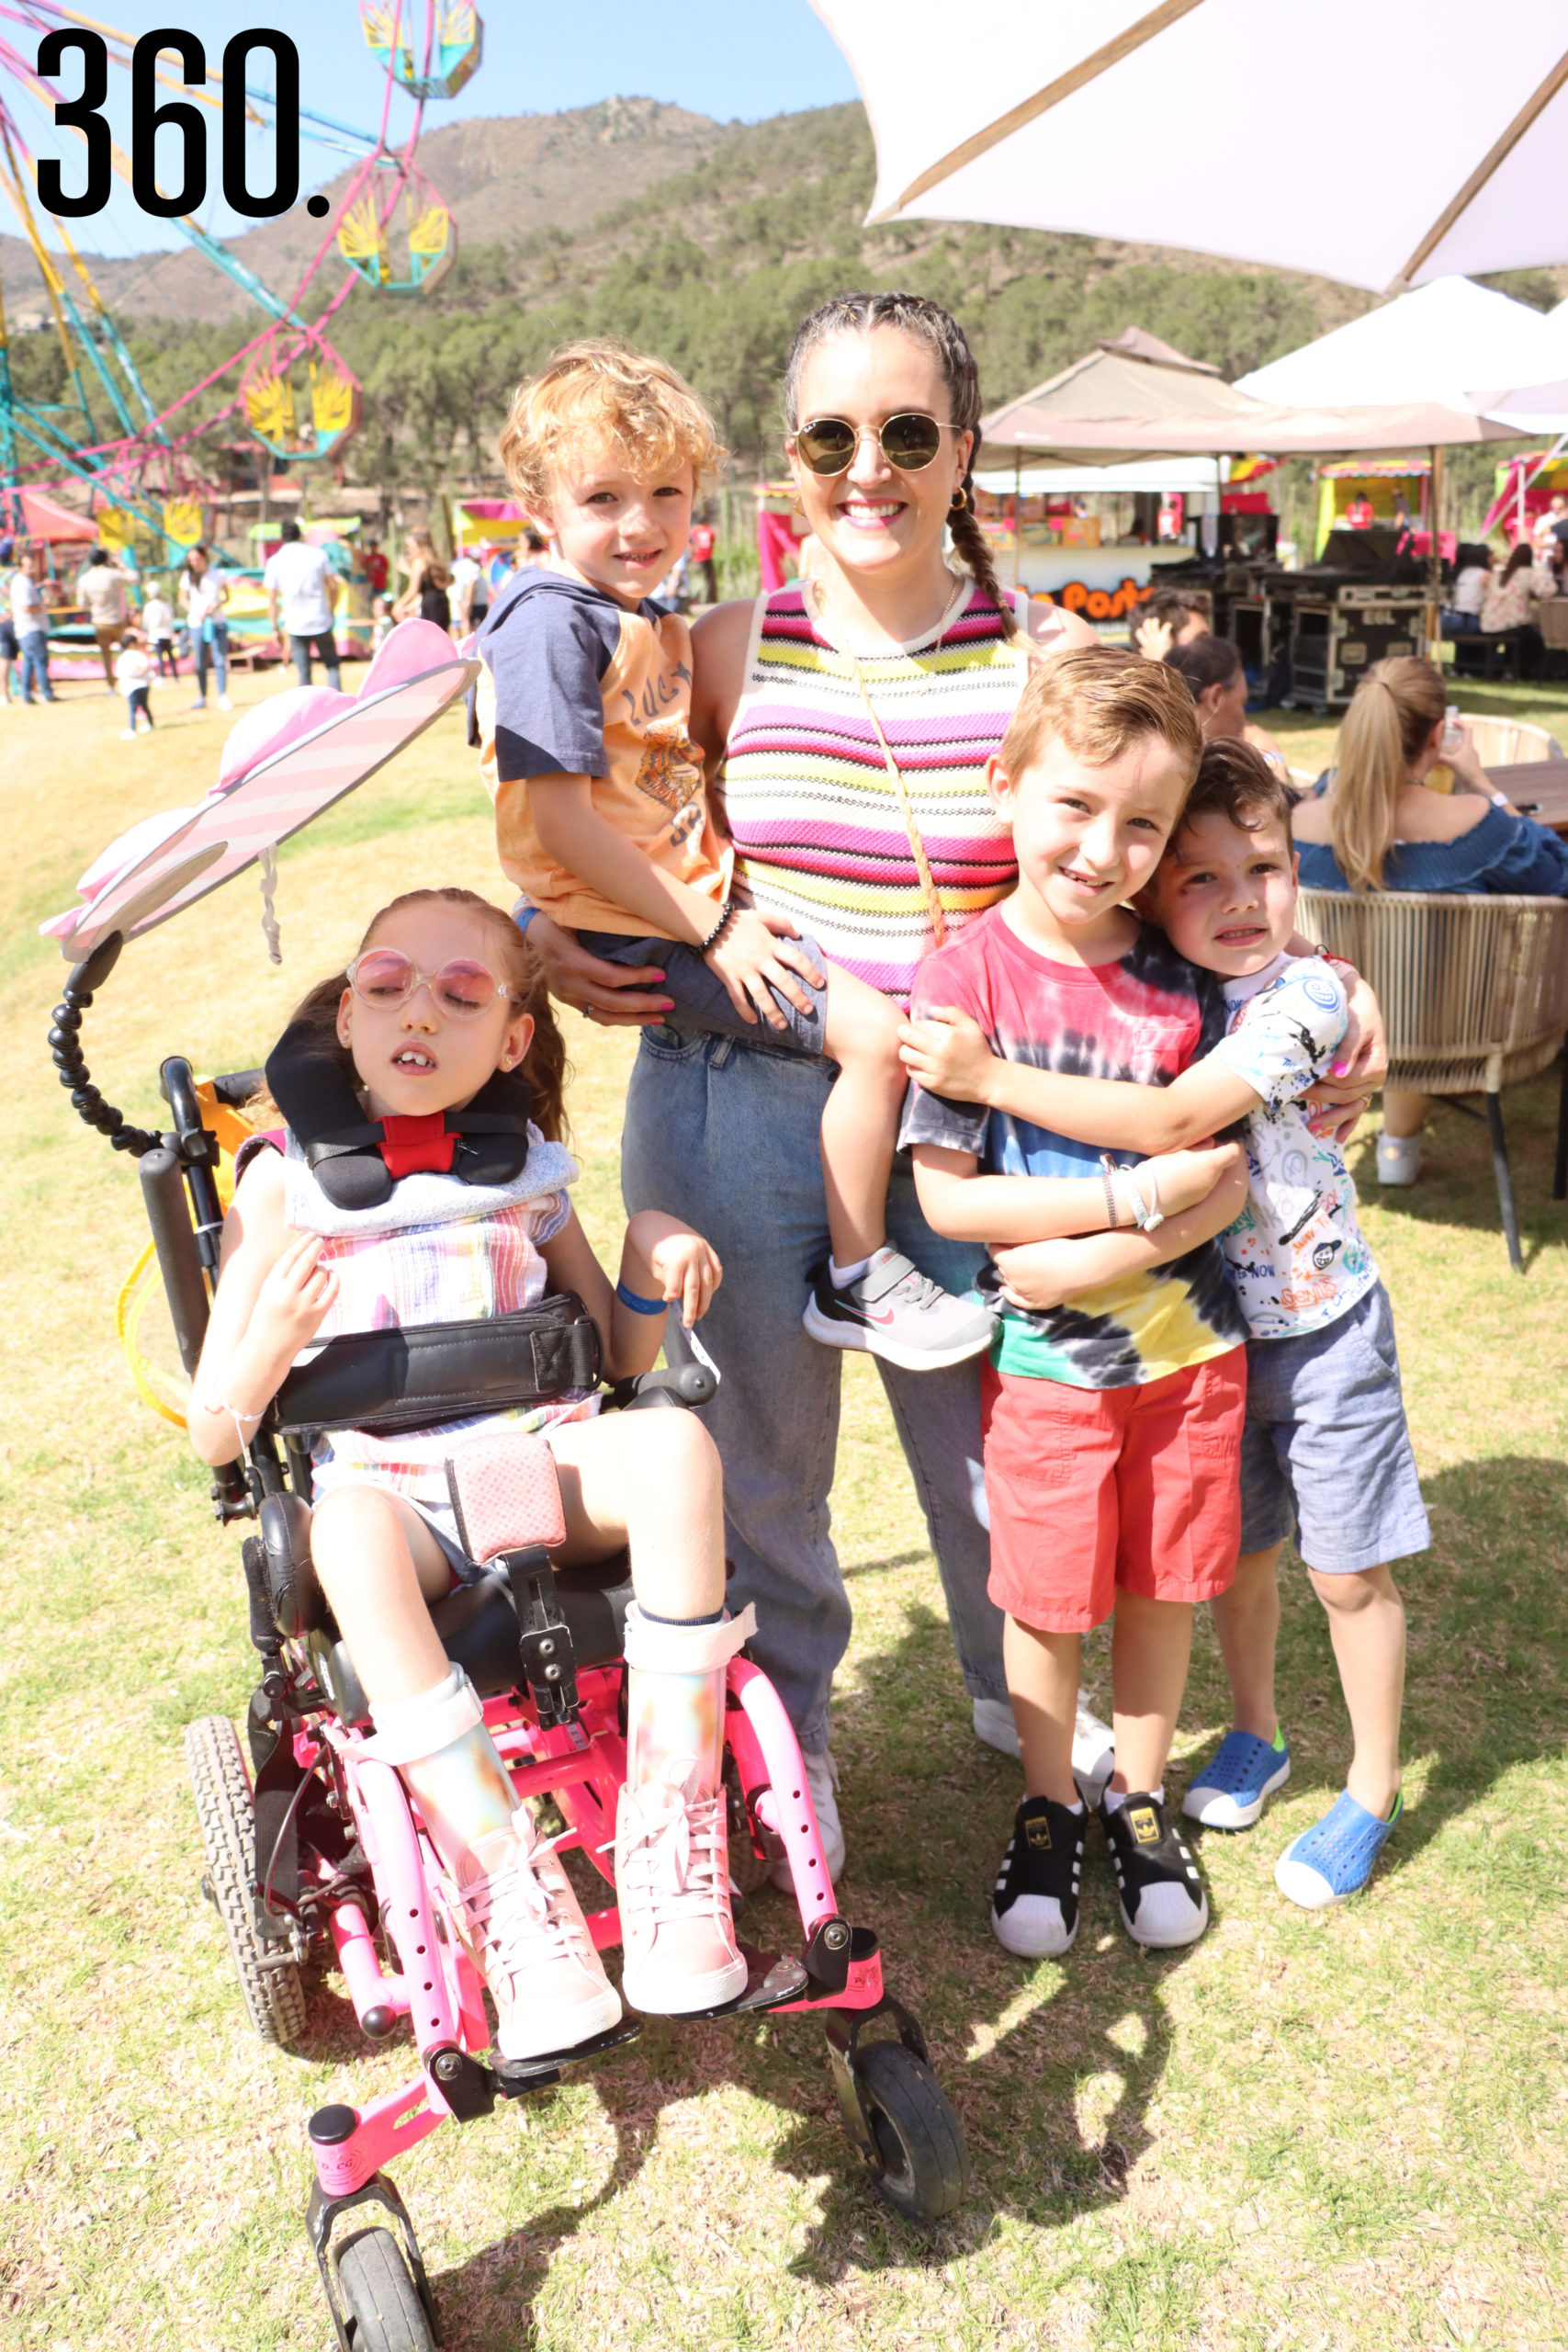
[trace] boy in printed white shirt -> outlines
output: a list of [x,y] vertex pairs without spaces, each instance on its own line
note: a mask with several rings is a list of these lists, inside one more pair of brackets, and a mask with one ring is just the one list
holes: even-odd
[[[1045,1122],[1060,1133],[1151,1155],[1182,1148],[1243,1117],[1251,1182],[1247,1207],[1222,1241],[1249,1329],[1247,1418],[1242,1450],[1242,1547],[1232,1589],[1211,1604],[1232,1688],[1235,1724],[1185,1795],[1183,1812],[1212,1827],[1249,1828],[1291,1770],[1274,1704],[1278,1556],[1293,1534],[1328,1617],[1355,1743],[1346,1790],[1326,1815],[1288,1848],[1275,1868],[1280,1891],[1307,1908],[1340,1902],[1363,1886],[1401,1812],[1399,1746],[1405,1619],[1388,1562],[1427,1549],[1430,1538],[1405,1423],[1390,1304],[1356,1218],[1354,1187],[1337,1140],[1315,1131],[1309,1090],[1331,1072],[1348,1017],[1345,989],[1322,957],[1291,955],[1297,892],[1289,791],[1250,746],[1219,740],[1209,743],[1185,812],[1140,909],[1190,961],[1222,978],[1228,1032],[1219,1045],[1162,1089],[1050,1073],[995,1058],[974,1022],[930,1018],[906,1030],[905,1063],[928,1089]],[[1117,1276],[1126,1239],[1105,1233],[998,1252],[1005,1289],[1043,1306]]]

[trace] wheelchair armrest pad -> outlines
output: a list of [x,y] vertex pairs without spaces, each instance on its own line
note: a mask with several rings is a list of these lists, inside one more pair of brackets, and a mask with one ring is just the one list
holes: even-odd
[[592,1391],[599,1385],[602,1359],[598,1331],[579,1298],[568,1292],[514,1314],[481,1320],[400,1327],[333,1338],[308,1362],[291,1370],[274,1398],[264,1426],[278,1434],[351,1428],[379,1436]]

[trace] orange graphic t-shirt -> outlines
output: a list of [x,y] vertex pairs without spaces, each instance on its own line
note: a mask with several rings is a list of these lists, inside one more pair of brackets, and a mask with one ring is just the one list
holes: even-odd
[[691,637],[686,621],[646,601],[633,613],[609,594],[567,576],[534,568],[521,575],[492,608],[478,640],[482,670],[473,702],[471,737],[480,747],[482,773],[495,806],[498,850],[502,869],[536,906],[568,927],[643,935],[648,922],[612,904],[549,856],[537,836],[534,802],[561,776],[589,776],[593,808],[671,877],[722,902],[728,892],[734,852],[718,842],[707,806],[700,752],[689,735],[692,670]]

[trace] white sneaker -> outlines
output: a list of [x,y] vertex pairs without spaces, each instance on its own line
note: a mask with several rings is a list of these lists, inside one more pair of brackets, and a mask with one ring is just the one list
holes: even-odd
[[623,2017],[621,1999],[611,1986],[560,1860],[525,1806],[517,1809],[509,1828],[492,1832],[474,1843],[459,1865],[456,1882],[441,1881],[454,1925],[495,2000],[499,2018],[494,2047],[503,2060],[526,2060],[574,2046],[613,2028]]
[[[1112,1731],[1080,1701],[1077,1703],[1071,1767],[1081,1794],[1092,1811],[1114,1767],[1114,1742]],[[973,1701],[973,1724],[976,1736],[998,1752],[1016,1758],[1021,1752],[1010,1702],[978,1697]]]
[[[843,1869],[846,1857],[845,1842],[837,1804],[838,1769],[830,1751],[813,1752],[802,1751],[803,1761],[829,1874],[836,1883]],[[787,1894],[794,1892],[794,1880],[787,1859],[782,1858],[772,1865],[769,1876],[775,1888]]]
[[991,1311],[976,1300],[952,1296],[917,1269],[912,1261],[886,1244],[872,1254],[865,1272],[841,1289],[834,1285],[827,1260],[811,1269],[812,1294],[803,1315],[804,1329],[822,1344],[845,1350],[863,1350],[905,1369],[919,1371],[942,1368],[967,1360],[990,1346],[996,1326]]
[[1423,1148],[1420,1136],[1393,1137],[1381,1132],[1376,1138],[1376,1171],[1379,1183],[1384,1186],[1412,1186],[1420,1175],[1423,1159]]
[[739,1951],[731,1917],[724,1790],[704,1792],[696,1758],[666,1758],[658,1776],[634,1790],[622,1787],[617,1814],[615,1875],[624,1957],[622,1986],[626,2002],[644,2014],[679,2015],[715,2007],[738,1997],[747,1984],[748,1964]]
[[233,704],[226,692],[217,695],[217,708],[226,711],[232,709]]
[[1089,1809],[1094,1810],[1115,1767],[1114,1731],[1080,1701],[1077,1703],[1072,1757],[1073,1776]]

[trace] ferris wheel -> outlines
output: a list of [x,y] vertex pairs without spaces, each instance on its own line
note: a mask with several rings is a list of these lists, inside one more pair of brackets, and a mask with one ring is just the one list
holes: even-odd
[[[21,397],[13,384],[10,339],[0,293],[0,523],[22,528],[21,489],[85,483],[91,507],[140,524],[179,548],[196,543],[210,492],[197,444],[231,414],[275,458],[295,465],[333,458],[358,426],[361,386],[329,338],[328,325],[357,284],[383,296],[416,297],[436,287],[457,258],[457,221],[415,161],[427,102],[455,96],[481,62],[483,25],[469,0],[360,0],[361,30],[381,84],[378,126],[364,130],[299,104],[297,62],[288,90],[284,61],[293,45],[266,33],[246,38],[243,49],[274,52],[272,87],[248,69],[238,89],[229,48],[222,74],[208,70],[197,37],[165,35],[149,59],[145,43],[52,0],[10,0],[3,19],[37,35],[32,52],[0,32],[0,185],[36,257],[63,362],[64,393],[50,403]],[[53,145],[57,124],[78,132],[94,167],[110,169],[263,311],[265,322],[230,357],[160,411],[148,394],[123,338],[55,202],[51,223],[62,251],[45,242],[42,194],[61,187],[59,162],[35,153],[40,111]],[[265,129],[297,158],[299,133],[350,160],[350,176],[336,214],[288,295],[278,294],[195,218],[201,200],[164,192],[90,113],[104,99],[91,71],[99,59],[178,93],[161,111],[195,136],[206,132],[197,107],[222,113],[225,188],[228,195],[233,119]],[[87,62],[83,96],[68,97],[59,70],[73,49]],[[342,281],[308,320],[303,300],[342,266]],[[323,220],[332,207],[318,195],[303,209]]]

